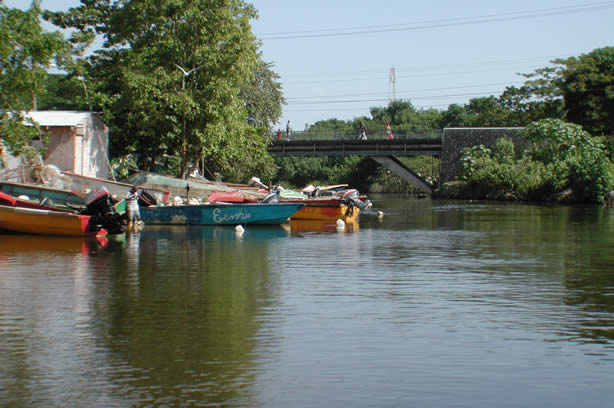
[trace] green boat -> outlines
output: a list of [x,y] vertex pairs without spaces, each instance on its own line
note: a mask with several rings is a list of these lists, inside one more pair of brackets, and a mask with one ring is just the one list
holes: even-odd
[[0,181],[0,191],[15,197],[26,195],[31,200],[36,200],[40,202],[44,202],[50,200],[57,206],[76,207],[78,208],[85,207],[86,204],[82,195],[73,191],[51,188],[40,185],[29,184]]

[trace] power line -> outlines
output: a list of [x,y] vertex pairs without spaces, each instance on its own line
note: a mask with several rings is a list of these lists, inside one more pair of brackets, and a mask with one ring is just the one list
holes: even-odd
[[[456,75],[460,75],[484,72],[505,71],[509,71],[509,67],[504,67],[500,68],[488,68],[471,70],[457,71],[450,71],[434,72],[410,74],[401,75],[397,74],[395,78],[415,78],[436,77]],[[335,79],[325,79],[301,81],[283,81],[284,85],[291,84],[308,84],[313,83],[334,82],[339,83],[344,82],[348,82],[369,81],[378,78],[366,77],[355,77],[357,78]],[[379,79],[385,80],[384,79],[383,75],[380,75]]]
[[[460,68],[478,66],[484,67],[487,66],[492,66],[538,62],[542,63],[548,61],[559,58],[566,58],[561,56],[544,56],[542,57],[523,57],[498,60],[493,60],[475,61],[470,63],[458,64],[447,64],[443,68],[441,64],[437,65],[426,65],[399,67],[395,67],[396,72],[408,71],[435,70],[445,68]],[[335,72],[321,73],[301,73],[284,75],[285,78],[309,78],[332,77],[346,77],[349,75],[361,75],[365,74],[382,76],[383,69],[380,68],[372,70]]]
[[[475,88],[490,86],[495,86],[519,84],[524,83],[524,81],[515,81],[511,82],[506,82],[483,84],[479,84],[459,86],[452,87],[430,88],[408,90],[397,92],[397,94],[409,94],[421,92],[428,92],[448,90]],[[303,99],[337,98],[368,96],[384,96],[384,92],[372,92],[368,93],[360,93],[350,94],[330,95],[309,96],[287,97],[284,99],[287,101],[299,101]]]
[[[512,59],[506,60],[478,61],[470,63],[460,64],[452,64],[428,66],[419,66],[400,68],[395,68],[396,78],[432,77],[447,75],[455,75],[479,72],[502,71],[509,70],[512,65],[518,65],[522,64],[523,69],[529,70],[530,68],[525,65],[527,63],[541,63],[545,65],[550,65],[549,61],[544,62],[544,59],[550,60],[562,57],[552,56],[550,57],[540,57]],[[384,70],[373,71],[337,72],[331,73],[307,74],[297,74],[283,75],[283,78],[301,78],[301,80],[283,80],[283,84],[303,84],[329,82],[348,82],[378,79],[384,80]],[[462,68],[470,68],[473,67],[481,67],[478,69],[463,70]],[[449,70],[452,68],[459,68],[459,70]]]
[[[324,108],[320,109],[299,109],[301,110],[285,109],[284,112],[287,113],[292,113],[315,112],[331,112],[331,108]],[[441,107],[449,107],[449,103],[445,104],[441,104],[419,105],[414,105],[412,104],[414,108],[419,109],[427,109]],[[335,108],[335,112],[347,112],[351,111],[355,112],[358,108]]]
[[[386,102],[390,100],[387,98],[374,98],[370,99],[351,99],[343,100],[321,101],[303,101],[295,102],[291,104],[292,106],[303,105],[312,105],[335,104],[344,103],[381,102]],[[441,95],[433,95],[417,96],[411,99],[441,99],[457,97],[473,97],[478,96],[491,95],[498,92],[496,90],[492,92],[468,93]]]
[[479,16],[432,20],[423,22],[386,25],[390,28],[381,28],[381,26],[357,27],[352,27],[344,29],[328,29],[262,34],[260,40],[275,40],[309,38],[335,37],[392,32],[411,31],[482,24],[497,22],[572,14],[587,12],[600,11],[614,8],[614,2],[600,2],[585,5],[538,9],[524,11],[494,14]]

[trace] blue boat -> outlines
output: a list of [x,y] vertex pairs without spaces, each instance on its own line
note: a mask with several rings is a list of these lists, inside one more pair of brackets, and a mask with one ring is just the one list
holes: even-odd
[[214,204],[185,205],[173,206],[162,206],[140,207],[141,217],[145,224],[198,225],[224,225],[257,224],[279,225],[287,221],[292,215],[303,207],[304,203],[243,203],[237,204],[218,203]]

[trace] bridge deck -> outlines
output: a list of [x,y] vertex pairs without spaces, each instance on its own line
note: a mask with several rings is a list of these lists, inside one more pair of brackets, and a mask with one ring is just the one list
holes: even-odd
[[384,140],[369,140],[365,141],[355,140],[309,140],[287,141],[288,140],[274,141],[268,148],[268,154],[282,156],[324,156],[335,155],[342,156],[353,155],[376,156],[414,156],[419,155],[440,156],[442,144],[440,139],[430,139]]

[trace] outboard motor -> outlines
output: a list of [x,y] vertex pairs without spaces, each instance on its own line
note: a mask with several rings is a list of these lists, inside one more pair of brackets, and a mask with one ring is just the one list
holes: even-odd
[[139,206],[143,206],[146,207],[150,206],[154,206],[157,204],[157,200],[155,196],[147,191],[143,190],[139,195],[139,201],[138,199]]
[[117,214],[113,207],[114,203],[111,202],[112,198],[107,190],[103,189],[102,191],[96,190],[88,194],[85,198],[86,208],[80,212],[82,214],[91,216],[90,223],[91,227],[98,226],[102,227],[110,234],[119,234],[125,232],[127,223],[127,214]]
[[264,203],[277,203],[281,200],[277,191],[274,191],[266,195],[262,201]]
[[342,196],[342,198],[347,205],[356,207],[362,210],[363,209],[368,208],[372,206],[371,202],[368,200],[362,201],[359,197],[358,191],[355,189],[351,189],[345,191]]

